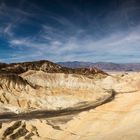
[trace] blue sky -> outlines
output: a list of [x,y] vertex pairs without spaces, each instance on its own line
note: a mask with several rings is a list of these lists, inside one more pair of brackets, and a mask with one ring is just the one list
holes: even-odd
[[101,61],[122,63],[129,62],[140,62],[140,4],[139,0],[0,0],[0,62],[10,62],[29,61],[45,59],[50,60],[55,62],[62,61],[84,61],[97,62]]

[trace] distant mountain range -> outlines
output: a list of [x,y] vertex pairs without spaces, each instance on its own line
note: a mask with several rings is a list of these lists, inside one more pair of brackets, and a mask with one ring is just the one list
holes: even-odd
[[119,63],[103,62],[99,62],[95,63],[89,62],[85,62],[73,61],[71,62],[60,62],[56,63],[58,64],[65,67],[74,68],[80,68],[85,67],[83,68],[87,67],[85,68],[90,67],[95,67],[101,69],[105,71],[140,71],[140,63]]

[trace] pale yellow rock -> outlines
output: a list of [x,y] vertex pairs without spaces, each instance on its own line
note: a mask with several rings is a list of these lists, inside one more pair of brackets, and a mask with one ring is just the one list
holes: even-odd
[[[23,91],[16,94],[12,92],[4,90],[7,94],[3,94],[3,89],[1,89],[1,109],[4,113],[4,108],[14,110],[15,108],[23,111],[32,107],[35,109],[59,109],[56,107],[66,107],[73,106],[77,103],[83,101],[95,101],[101,99],[109,94],[108,90],[115,90],[115,98],[112,100],[93,109],[88,110],[80,113],[71,117],[69,116],[65,116],[47,119],[42,119],[26,120],[25,122],[23,119],[15,129],[14,124],[19,121],[3,122],[0,131],[0,137],[2,138],[11,139],[12,135],[17,134],[21,134],[16,138],[21,140],[31,138],[34,140],[139,140],[140,138],[140,77],[140,73],[136,72],[132,73],[114,73],[107,77],[103,79],[90,79],[84,76],[83,77],[78,75],[74,76],[75,75],[54,74],[50,74],[39,72],[35,72],[34,71],[27,73],[23,74],[22,77],[30,81],[30,83],[35,84],[42,87],[35,89],[31,87],[28,88],[28,92]],[[4,134],[9,127],[13,130],[12,132],[5,137]],[[20,104],[15,103],[10,101],[11,98],[14,101],[19,100]],[[19,130],[22,130],[22,133],[19,133]],[[44,79],[46,81],[42,84]],[[59,82],[62,80],[64,82]]]

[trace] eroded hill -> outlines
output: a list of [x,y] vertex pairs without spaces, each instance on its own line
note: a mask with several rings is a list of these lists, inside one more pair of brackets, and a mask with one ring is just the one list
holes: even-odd
[[121,140],[125,139],[130,140],[132,139],[139,140],[139,125],[140,119],[138,111],[140,107],[139,103],[140,83],[140,73],[127,73],[107,74],[102,71],[95,68],[93,69],[87,69],[83,68],[73,69],[65,68],[48,61],[38,61],[32,63],[32,62],[13,64],[1,64],[0,67],[1,71],[0,78],[0,138],[10,140],[20,139],[46,140],[54,139],[55,140],[71,140],[75,139],[80,140],[98,140],[102,139],[109,140]]
[[0,73],[9,73],[20,74],[25,72],[29,70],[43,71],[49,73],[57,73],[74,74],[78,74],[85,75],[90,77],[90,76],[92,77],[96,75],[104,76],[108,74],[106,73],[101,70],[94,68],[78,68],[74,69],[60,66],[60,65],[54,63],[46,60],[42,60],[40,61],[27,62],[19,63],[14,63],[8,64],[0,63]]

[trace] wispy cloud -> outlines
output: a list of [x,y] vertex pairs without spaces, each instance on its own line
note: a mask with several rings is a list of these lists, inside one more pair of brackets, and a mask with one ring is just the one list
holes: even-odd
[[[140,25],[134,26],[135,22],[132,23],[130,19],[129,13],[134,13],[130,11],[140,10],[138,6],[133,8],[127,4],[121,6],[117,11],[116,9],[112,12],[104,16],[100,13],[95,17],[90,14],[86,13],[78,9],[70,11],[76,13],[76,18],[71,18],[64,15],[57,14],[41,8],[34,4],[29,4],[28,7],[32,9],[27,10],[23,10],[22,7],[26,0],[19,1],[18,7],[14,8],[13,7],[9,7],[3,2],[0,6],[0,20],[2,24],[0,28],[0,37],[6,39],[9,44],[9,47],[12,48],[14,53],[9,55],[7,58],[1,58],[1,60],[6,61],[21,61],[39,59],[49,59],[55,61],[72,61],[76,60],[83,61],[107,61],[122,62],[140,61],[140,57],[139,53],[140,49],[139,47],[140,41]],[[33,32],[35,27],[36,22],[38,30],[33,34],[22,34],[21,29],[24,33],[24,30]],[[35,8],[38,12],[28,12],[34,10]],[[126,26],[126,30],[123,23],[127,23]],[[33,28],[27,28],[33,25]],[[122,7],[126,7],[127,6],[126,10]]]
[[[78,36],[76,32],[74,36],[64,36],[69,39],[65,39],[63,35],[62,36],[61,40],[57,40],[57,34],[54,33],[56,32],[52,32],[53,34],[53,38],[50,36],[40,36],[39,40],[33,40],[29,38],[21,39],[16,39],[10,40],[11,47],[12,46],[17,47],[22,46],[28,50],[29,49],[33,50],[34,53],[37,54],[40,59],[52,55],[51,58],[55,61],[61,61],[65,60],[66,61],[70,60],[91,61],[111,61],[114,57],[114,60],[119,61],[123,61],[121,60],[127,61],[131,61],[135,59],[135,58],[134,57],[140,57],[139,56],[138,51],[139,53],[140,49],[138,45],[140,42],[140,38],[139,27],[138,27],[132,32],[125,32],[114,33],[111,35],[102,39],[96,40],[91,36],[85,37],[86,38],[81,40]],[[134,56],[133,58],[127,58],[132,55]],[[137,62],[138,61],[140,60],[137,58]]]

